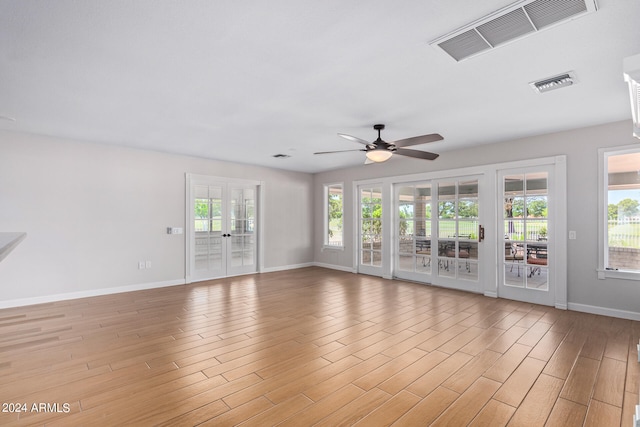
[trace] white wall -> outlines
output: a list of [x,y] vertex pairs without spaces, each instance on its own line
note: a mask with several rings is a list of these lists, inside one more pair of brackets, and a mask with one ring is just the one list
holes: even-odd
[[[396,157],[385,163],[321,173],[314,176],[315,211],[322,212],[323,200],[323,183],[345,182],[345,215],[344,228],[345,236],[351,236],[354,231],[352,204],[352,182],[377,177],[400,176],[415,173],[452,169],[567,154],[567,183],[568,229],[577,231],[577,239],[568,241],[568,307],[579,310],[594,311],[601,307],[611,314],[618,310],[640,315],[640,281],[614,280],[598,280],[596,270],[598,263],[598,215],[597,211],[598,193],[598,148],[636,144],[640,142],[631,136],[632,125],[630,121],[619,122],[493,144],[462,150],[443,152],[439,158],[432,162]],[[353,240],[347,237],[345,251],[321,250],[324,232],[322,221],[315,221],[315,262],[351,269],[353,262]]]
[[[113,146],[72,141],[3,131],[0,135],[0,231],[25,231],[28,237],[0,264],[0,307],[49,299],[53,296],[79,296],[138,287],[183,283],[185,276],[185,235],[166,235],[166,226],[185,227],[185,173],[265,181],[264,220],[264,267],[266,271],[313,262],[312,235],[313,224],[312,175]],[[138,270],[138,260],[151,260],[152,269]]]

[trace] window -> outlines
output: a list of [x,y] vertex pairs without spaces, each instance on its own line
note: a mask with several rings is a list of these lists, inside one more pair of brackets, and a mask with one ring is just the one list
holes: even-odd
[[331,247],[342,248],[344,244],[343,237],[343,185],[341,184],[324,185],[325,209],[325,232],[324,245],[327,247]]
[[640,149],[636,146],[632,148],[613,151],[601,151],[601,178],[602,188],[601,225],[600,278],[608,277],[631,278],[640,279],[640,223]]

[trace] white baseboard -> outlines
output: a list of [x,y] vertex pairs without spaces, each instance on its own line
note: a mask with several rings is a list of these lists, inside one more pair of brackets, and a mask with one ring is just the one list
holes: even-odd
[[[146,283],[116,287],[57,294],[28,298],[0,301],[0,309],[26,306],[68,300],[97,296],[128,292],[180,285],[188,284],[186,278],[166,281]],[[307,263],[269,268],[263,269],[262,272],[271,272],[289,270],[313,266],[316,264],[312,263]]]
[[143,290],[166,287],[180,285],[185,285],[185,279],[178,279],[167,281],[138,284],[110,288],[106,288],[58,294],[28,298],[0,301],[0,309],[17,307],[54,302],[68,300],[105,295]]
[[570,310],[613,317],[626,319],[631,320],[640,321],[640,313],[622,310],[608,308],[574,303],[568,303],[568,309]]
[[492,298],[497,298],[498,296],[497,292],[495,291],[486,291],[485,289],[484,294],[484,296]]
[[[173,286],[186,284],[185,278],[167,281],[146,283],[116,287],[50,295],[2,301],[0,301],[0,309],[34,305],[74,299],[128,292]],[[567,306],[557,307],[558,308],[625,319],[631,320],[640,321],[640,313],[575,303],[568,303]],[[261,272],[272,272],[297,269],[314,266],[348,272],[354,272],[352,268],[343,266],[314,262],[267,268]],[[485,291],[484,295],[488,297],[497,297],[496,292],[489,292]]]
[[330,269],[342,271],[355,273],[355,272],[352,267],[348,267],[331,264],[329,264],[316,262],[311,265],[315,266]]
[[308,262],[310,263],[304,263],[291,265],[272,267],[267,268],[263,268],[261,272],[264,273],[276,272],[280,271],[291,270],[308,267],[310,267],[316,265],[312,262]]

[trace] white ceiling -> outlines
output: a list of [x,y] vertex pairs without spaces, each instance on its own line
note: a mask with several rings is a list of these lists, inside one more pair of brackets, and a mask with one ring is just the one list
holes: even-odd
[[[0,5],[0,114],[17,120],[0,120],[0,128],[300,171],[312,172],[363,164],[364,152],[313,156],[314,151],[358,149],[363,146],[338,137],[339,132],[374,141],[373,123],[388,125],[381,137],[388,141],[437,132],[444,136],[444,141],[411,148],[437,152],[631,118],[628,91],[622,77],[622,58],[640,53],[640,0],[598,0],[598,11],[459,63],[430,46],[428,42],[512,3],[508,0],[343,1],[141,0],[1,0]],[[580,80],[578,85],[540,95],[529,88],[528,82],[572,70]],[[273,159],[279,153],[291,155],[286,159]],[[405,162],[426,162],[403,157]]]

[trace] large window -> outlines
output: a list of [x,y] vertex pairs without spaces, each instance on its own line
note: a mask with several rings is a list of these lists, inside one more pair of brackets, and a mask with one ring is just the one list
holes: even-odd
[[324,189],[325,205],[325,232],[324,245],[331,247],[338,247],[342,248],[344,244],[343,237],[343,184],[333,184],[331,185],[325,185]]
[[602,238],[601,267],[606,276],[611,276],[615,277],[617,272],[640,274],[640,148],[634,147],[627,149],[612,151],[602,151],[602,160],[603,171],[601,175],[604,207],[602,205]]

